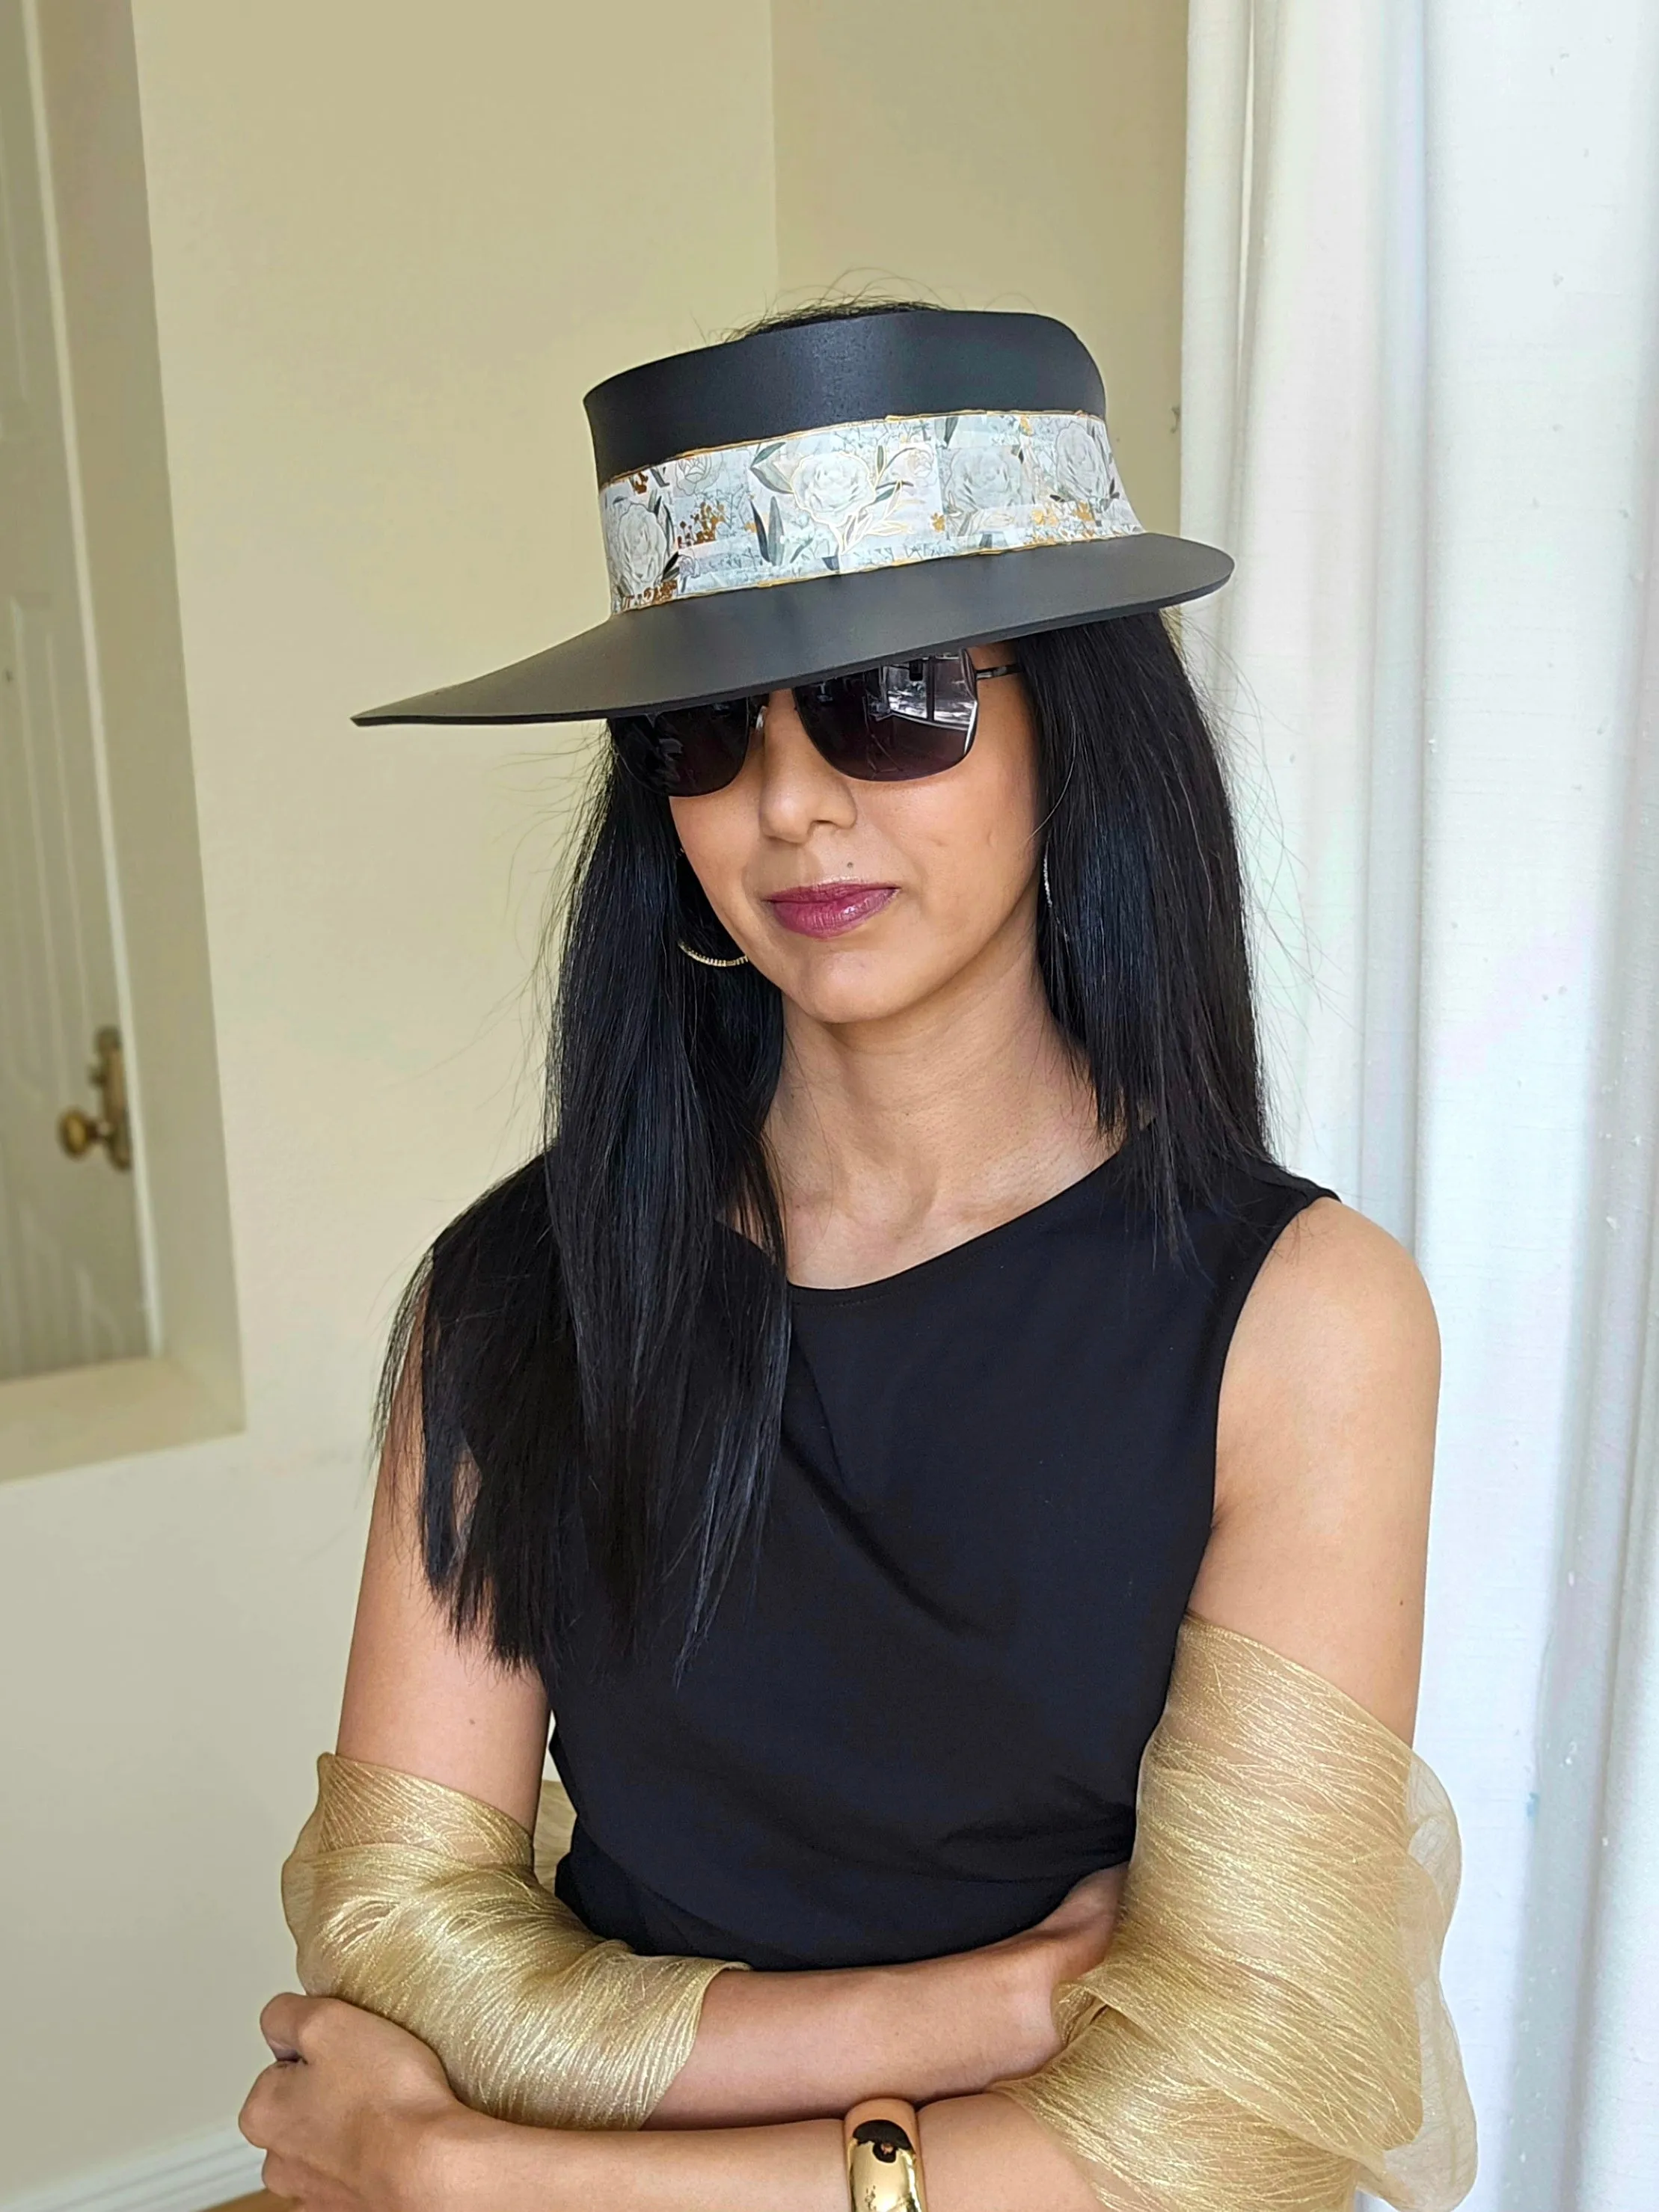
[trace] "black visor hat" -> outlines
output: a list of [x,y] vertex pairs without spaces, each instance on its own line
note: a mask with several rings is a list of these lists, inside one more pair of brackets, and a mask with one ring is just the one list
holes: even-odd
[[664,712],[1199,598],[1225,582],[1233,562],[1216,548],[1142,530],[1124,494],[1109,446],[1101,374],[1075,332],[1034,313],[901,308],[783,326],[652,361],[606,379],[586,393],[613,611],[605,621],[529,658],[453,685],[357,714],[358,724],[550,722]]

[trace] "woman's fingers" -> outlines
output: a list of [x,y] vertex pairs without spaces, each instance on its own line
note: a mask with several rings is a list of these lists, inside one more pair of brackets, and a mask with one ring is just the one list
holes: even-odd
[[273,2136],[280,2124],[278,2109],[284,2074],[283,2061],[262,2070],[251,2087],[238,2118],[239,2130],[252,2146],[269,2152]]
[[1056,1982],[1072,1979],[1099,1965],[1109,1947],[1127,1869],[1120,1867],[1091,1874],[1076,1884],[1040,1927],[1051,1945]]
[[1121,1866],[1089,1874],[1077,1883],[1039,1926],[1050,1933],[1065,1934],[1081,1930],[1103,1922],[1109,1928],[1115,1915],[1127,1869]]
[[259,2028],[274,2056],[280,2063],[291,2063],[302,2056],[301,2036],[309,2016],[314,2012],[318,2002],[294,1992],[283,1992],[268,2002],[260,2014]]
[[340,2000],[284,1993],[266,2004],[259,2024],[276,2059],[256,2078],[238,2120],[244,2136],[266,2153],[264,2179],[270,2193],[289,2197],[310,2212],[380,2212],[386,2201],[386,2178],[417,2158],[422,2133],[457,2108],[441,2066],[428,2048],[404,2029]]
[[302,2203],[306,2183],[301,2170],[274,2154],[267,2155],[263,2163],[260,2176],[263,2187],[271,2196],[283,2197],[296,2204]]

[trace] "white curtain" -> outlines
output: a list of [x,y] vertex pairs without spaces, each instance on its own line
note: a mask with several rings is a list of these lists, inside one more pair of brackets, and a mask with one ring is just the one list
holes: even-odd
[[1187,624],[1199,665],[1233,736],[1261,921],[1260,951],[1283,1151],[1413,1245],[1437,1298],[1447,1354],[1420,1745],[1450,1786],[1463,1822],[1467,1877],[1447,1969],[1482,2129],[1482,2212],[1643,2212],[1659,2204],[1659,1356],[1653,1317],[1659,1122],[1659,21],[1655,0],[1190,0],[1182,526],[1238,556],[1237,581]]

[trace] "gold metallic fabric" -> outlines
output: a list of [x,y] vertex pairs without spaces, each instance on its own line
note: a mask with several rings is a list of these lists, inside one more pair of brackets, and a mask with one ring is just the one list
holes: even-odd
[[1109,2212],[1346,2212],[1361,2186],[1405,2212],[1443,2212],[1461,2202],[1474,2179],[1474,2128],[1456,2041],[1439,1989],[1439,1954],[1460,1879],[1457,1826],[1443,1787],[1411,1748],[1330,1683],[1250,1639],[1189,1615],[1182,1626],[1167,1706],[1142,1762],[1136,1839],[1111,1950],[1101,1966],[1059,1993],[1064,2049],[1038,2073],[996,2086],[1057,2132],[1080,2162]]
[[[1182,1628],[1167,1707],[1142,1763],[1136,1839],[1111,1950],[1101,1966],[1057,1994],[1065,2048],[1037,2074],[996,2086],[1059,2134],[1110,2212],[1347,2212],[1361,2186],[1406,2212],[1449,2212],[1474,2183],[1475,2127],[1438,1979],[1440,1950],[1460,1879],[1456,1824],[1441,1784],[1407,1745],[1329,1683],[1247,1638],[1189,1616]],[[545,1789],[535,1837],[478,1800],[383,1767],[324,1756],[317,1806],[283,1870],[283,1901],[306,1989],[348,1999],[405,2026],[435,2050],[465,2102],[501,2118],[553,2127],[641,2126],[690,2056],[707,1986],[728,1962],[641,1956],[595,1936],[540,1883],[568,1845],[571,1808],[557,1787]]]
[[[319,1800],[282,1872],[283,1903],[305,1990],[347,2000],[406,2027],[435,2051],[462,2101],[495,2118],[557,2128],[634,2128],[643,2124],[690,2054],[706,1989],[727,1962],[636,1955],[620,1942],[599,1939],[537,1879],[532,1836],[506,1814],[469,1796],[389,1768],[325,1754],[319,1761]],[[545,1869],[568,1842],[570,1815],[562,1791],[545,1790],[537,1832]]]

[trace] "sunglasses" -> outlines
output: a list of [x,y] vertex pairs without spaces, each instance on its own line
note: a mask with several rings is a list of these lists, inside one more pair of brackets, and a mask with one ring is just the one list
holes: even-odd
[[[862,781],[907,781],[937,775],[959,763],[971,749],[978,721],[980,683],[1018,672],[1014,664],[977,669],[964,651],[884,664],[848,675],[792,687],[795,708],[806,733],[822,757],[841,774]],[[729,785],[741,771],[764,710],[767,694],[757,694],[659,714],[611,718],[611,733],[623,766],[652,788],[672,797],[708,795]]]

